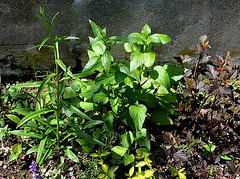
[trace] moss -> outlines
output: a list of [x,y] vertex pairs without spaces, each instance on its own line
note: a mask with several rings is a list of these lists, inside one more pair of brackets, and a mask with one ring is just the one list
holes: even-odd
[[196,57],[196,55],[193,50],[187,49],[183,49],[185,50],[182,50],[176,53],[177,56],[184,55],[188,55],[192,57]]
[[14,50],[10,50],[9,49],[8,54],[12,54],[15,58],[15,62],[13,62],[17,65],[19,65],[23,68],[33,67],[32,66],[31,59],[35,60],[35,64],[37,69],[41,69],[50,68],[54,67],[55,64],[54,59],[54,54],[52,50],[53,49],[45,48],[43,47],[40,51],[38,50],[35,52],[21,51],[21,52]]

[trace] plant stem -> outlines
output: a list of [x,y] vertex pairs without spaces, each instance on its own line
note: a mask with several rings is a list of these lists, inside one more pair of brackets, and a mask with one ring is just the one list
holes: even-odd
[[56,133],[57,141],[57,149],[59,152],[60,146],[60,137],[59,133],[60,129],[59,121],[60,119],[59,120],[60,114],[60,91],[59,74],[59,67],[57,62],[56,61],[58,58],[59,60],[59,50],[58,43],[59,42],[55,41],[55,37],[53,35],[52,30],[50,31],[52,40],[54,47],[55,64],[56,66],[56,73],[57,89],[57,96],[56,100],[57,104],[55,115],[57,123],[57,129]]

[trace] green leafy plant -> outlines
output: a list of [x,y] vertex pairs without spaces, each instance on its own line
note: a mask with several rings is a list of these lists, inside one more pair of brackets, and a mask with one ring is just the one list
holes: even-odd
[[[35,140],[40,141],[38,146],[34,144],[34,140],[29,143],[30,148],[27,152],[28,155],[33,152],[37,152],[37,157],[36,162],[40,164],[52,153],[63,151],[72,161],[78,162],[77,156],[72,152],[67,139],[79,137],[89,141],[90,143],[103,145],[103,143],[83,132],[83,131],[77,124],[84,119],[92,120],[91,118],[74,106],[71,102],[67,101],[68,95],[68,88],[66,87],[66,83],[69,78],[74,79],[90,74],[77,74],[77,78],[72,74],[69,68],[66,67],[60,58],[59,46],[59,42],[63,40],[74,39],[79,39],[75,37],[58,37],[53,34],[52,28],[53,22],[58,13],[53,17],[51,21],[48,21],[43,8],[39,8],[41,14],[40,18],[45,26],[50,35],[43,40],[41,44],[32,48],[51,48],[54,52],[56,68],[54,73],[49,74],[42,82],[29,82],[16,86],[19,88],[37,88],[37,92],[31,93],[24,91],[25,94],[35,100],[34,107],[30,108],[25,107],[13,110],[20,115],[25,116],[21,119],[14,115],[8,116],[12,121],[17,122],[17,128],[21,127],[25,130],[15,130],[11,131],[11,134],[35,138]],[[52,40],[52,45],[45,45],[48,40]],[[63,75],[60,74],[60,68],[63,72]],[[72,113],[77,116],[72,117]]]
[[[146,178],[153,179],[155,178],[153,174],[154,174],[154,169],[152,169],[152,164],[151,166],[152,161],[147,157],[146,158],[145,156],[143,161],[140,161],[130,168],[128,173],[125,175],[130,179],[130,178],[133,179],[142,179]],[[144,170],[141,168],[146,168],[146,167],[149,169],[144,169]],[[136,169],[137,167],[137,171]]]
[[184,172],[185,168],[182,168],[178,170],[173,166],[169,165],[168,166],[173,173],[173,176],[177,176],[177,179],[186,179],[187,178],[186,176],[186,172],[185,170]]

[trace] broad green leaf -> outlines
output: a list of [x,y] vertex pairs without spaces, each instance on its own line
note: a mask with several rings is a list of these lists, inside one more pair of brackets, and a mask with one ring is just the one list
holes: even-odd
[[111,42],[118,43],[123,43],[121,38],[116,36],[110,36],[112,37],[108,38],[107,43]]
[[18,123],[17,128],[18,128],[28,121],[29,120],[35,117],[40,115],[49,113],[55,111],[55,109],[45,108],[47,109],[43,109],[36,111],[32,112],[27,115]]
[[172,125],[174,124],[172,120],[164,111],[157,110],[153,112],[151,116],[151,120],[158,125]]
[[71,98],[69,99],[76,97],[77,95],[74,90],[70,87],[65,87],[64,90],[63,97],[64,99],[68,99]]
[[38,147],[38,149],[36,161],[39,165],[40,164],[40,160],[41,160],[44,154],[46,141],[47,141],[47,137],[44,139],[42,139]]
[[151,67],[155,62],[155,57],[156,53],[150,52],[146,53],[145,52],[145,56],[146,60],[145,63],[144,63],[146,67]]
[[143,37],[146,38],[147,38],[147,35],[148,37],[151,33],[151,29],[147,23],[142,29],[142,33],[141,31]]
[[126,147],[116,146],[112,148],[111,151],[113,153],[118,154],[116,155],[123,157],[121,156],[125,156],[124,155],[128,149]]
[[101,103],[106,104],[108,101],[109,100],[107,95],[103,92],[99,92],[101,93],[94,94],[93,97],[94,102],[99,103]]
[[130,63],[130,71],[134,71],[135,70],[142,65],[147,61],[147,57],[145,53],[137,52],[139,51],[135,51],[131,53],[130,60],[131,60]]
[[54,73],[52,73],[46,77],[42,82],[38,89],[36,96],[37,99],[46,85],[47,85],[51,78],[55,76],[57,74]]
[[132,44],[128,43],[124,43],[124,47],[125,51],[131,53],[133,50]]
[[72,81],[70,85],[70,86],[75,92],[79,92],[83,86],[83,82],[79,79],[75,79],[77,80]]
[[93,148],[95,144],[92,144],[87,141],[83,139],[76,139],[77,142],[81,145],[82,149],[86,152],[92,152],[92,148]]
[[130,148],[134,141],[134,137],[131,131],[129,131],[125,133],[120,136],[120,142],[124,148],[125,147]]
[[92,21],[90,19],[89,22],[92,28],[93,32],[95,36],[95,37],[102,36],[101,33],[102,30],[99,26],[95,25],[97,24]]
[[147,149],[143,148],[138,148],[136,151],[138,157],[142,157],[142,158],[150,155],[151,154]]
[[43,136],[40,134],[33,132],[29,132],[22,130],[12,130],[14,131],[9,131],[10,134],[21,136],[31,137],[39,139],[42,139]]
[[102,165],[102,169],[106,174],[108,171],[108,166],[105,164]]
[[88,72],[92,72],[98,69],[101,65],[100,61],[101,63],[100,56],[94,56],[90,58],[88,62],[85,66],[83,70],[84,73]]
[[78,158],[70,149],[68,149],[64,150],[64,151],[68,158],[75,162],[75,163],[79,163],[79,159]]
[[57,64],[61,67],[61,69],[65,72],[71,77],[73,77],[73,74],[72,73],[66,66],[62,61],[63,60],[57,59],[56,60]]
[[12,152],[9,158],[9,162],[10,161],[17,159],[18,157],[22,152],[22,145],[20,144],[14,144],[12,147]]
[[103,55],[106,49],[106,46],[101,42],[99,41],[97,42],[93,44],[92,43],[92,48],[95,53],[99,55]]
[[167,89],[171,88],[170,87],[170,79],[168,74],[166,70],[161,66],[155,66],[153,71],[150,72],[150,74],[151,78],[155,80],[157,82],[162,85]]
[[130,154],[125,154],[124,157],[124,164],[125,166],[132,163],[133,161],[134,163],[134,158],[135,158],[133,154],[129,155]]
[[137,130],[141,130],[144,122],[145,120],[145,118],[147,110],[146,106],[142,104],[138,105],[131,105],[129,108],[129,113],[133,120],[135,126]]
[[7,114],[9,115],[6,115],[9,119],[16,123],[19,123],[20,119],[16,116],[12,114]]
[[154,43],[154,44],[159,46],[165,44],[169,42],[171,42],[171,40],[169,36],[162,34],[154,34],[149,36],[148,36],[147,40],[147,44]]
[[143,42],[143,38],[141,34],[137,33],[133,33],[129,34],[125,40],[125,42],[133,43],[142,44]]
[[91,111],[94,110],[94,103],[90,102],[80,102],[80,107],[85,110]]
[[167,72],[170,78],[171,85],[172,85],[176,84],[179,80],[183,78],[183,75],[186,70],[183,68],[178,66],[168,65],[164,65],[163,67]]
[[109,52],[110,51],[105,51],[105,52],[101,58],[102,64],[103,67],[107,74],[108,72],[109,74],[111,62],[113,61],[113,58]]

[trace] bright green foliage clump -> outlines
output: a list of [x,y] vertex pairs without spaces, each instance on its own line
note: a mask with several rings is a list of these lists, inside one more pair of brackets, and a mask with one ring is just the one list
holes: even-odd
[[[11,134],[28,137],[27,138],[35,139],[29,142],[30,147],[26,154],[37,152],[37,163],[40,164],[52,155],[64,152],[68,158],[77,163],[81,163],[74,149],[80,145],[85,152],[99,151],[90,155],[94,157],[100,157],[99,163],[103,172],[98,175],[98,178],[114,178],[117,167],[111,167],[110,164],[116,166],[120,164],[129,165],[131,170],[127,174],[129,178],[153,178],[153,170],[150,164],[151,162],[147,157],[150,153],[151,149],[149,129],[151,125],[172,125],[173,121],[169,116],[178,114],[171,105],[178,101],[171,87],[179,81],[183,76],[184,68],[168,65],[164,65],[154,66],[156,58],[156,53],[151,51],[153,45],[160,46],[172,41],[167,35],[161,34],[151,34],[151,28],[147,25],[144,26],[141,33],[132,33],[123,40],[121,38],[114,36],[108,38],[106,32],[106,28],[102,29],[91,20],[90,23],[95,37],[89,37],[89,39],[92,50],[88,50],[89,60],[81,74],[74,74],[70,71],[70,67],[66,67],[60,57],[59,49],[58,45],[61,40],[74,39],[78,39],[75,37],[58,37],[53,35],[52,28],[53,21],[57,14],[53,18],[50,23],[48,20],[43,9],[41,7],[41,19],[50,34],[39,46],[39,50],[43,47],[51,48],[54,52],[56,65],[55,72],[48,74],[44,80],[39,82],[19,84],[18,87],[37,87],[36,93],[23,92],[30,98],[35,101],[31,108],[22,108],[13,110],[19,115],[25,116],[22,119],[12,115],[10,119],[18,123],[17,127],[19,130],[10,131]],[[130,53],[130,60],[123,60],[116,63],[111,53],[111,49],[116,45],[123,45],[126,51]],[[136,163],[134,151],[138,157],[145,159],[140,162]],[[105,164],[103,159],[111,159],[109,164]],[[140,169],[145,165],[150,169],[147,170]],[[53,45],[45,45],[50,39]],[[94,78],[87,77],[94,74]],[[139,169],[134,174],[135,168]],[[63,73],[60,73],[60,68]]]

